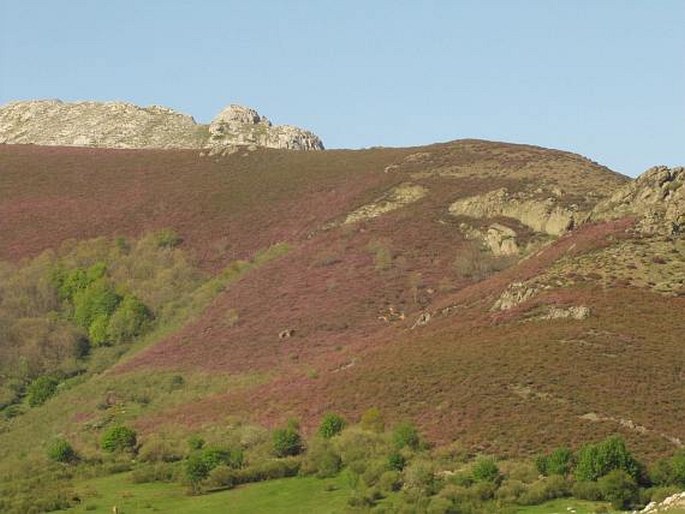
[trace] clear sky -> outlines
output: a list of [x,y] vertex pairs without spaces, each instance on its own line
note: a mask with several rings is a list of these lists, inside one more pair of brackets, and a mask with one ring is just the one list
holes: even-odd
[[0,101],[41,98],[123,100],[145,105],[162,104],[193,115],[199,122],[207,122],[229,102],[252,106],[276,123],[296,124],[318,133],[328,147],[409,146],[469,137],[527,143],[576,151],[631,176],[654,164],[685,164],[685,0],[447,0],[439,1],[367,0],[225,0],[0,0]]

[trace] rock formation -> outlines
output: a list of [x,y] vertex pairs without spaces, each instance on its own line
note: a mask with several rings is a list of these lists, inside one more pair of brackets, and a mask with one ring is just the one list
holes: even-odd
[[595,220],[621,217],[634,215],[638,218],[638,230],[644,233],[660,233],[668,235],[673,235],[685,233],[685,167],[670,168],[663,166],[658,166],[649,169],[633,181],[622,187],[609,198],[599,203],[591,213],[589,218]]
[[320,139],[312,133],[293,126],[276,126],[252,109],[235,105],[231,105],[220,113],[209,126],[199,124],[191,117],[161,106],[140,107],[129,103],[115,102],[81,102],[69,103],[58,100],[42,100],[13,102],[0,107],[0,144],[30,144],[60,146],[76,146],[114,148],[171,148],[206,149],[209,154],[230,153],[230,149],[243,146],[301,150],[320,150],[324,148]]
[[211,148],[210,153],[218,153],[224,148],[236,146],[255,146],[273,148],[281,148],[295,150],[320,150],[324,149],[323,143],[316,135],[308,131],[288,125],[274,126],[267,118],[260,115],[255,110],[237,105],[231,105],[220,113],[209,125],[209,138],[207,146]]
[[577,213],[572,209],[559,205],[556,197],[550,197],[543,199],[538,199],[531,195],[524,193],[511,194],[504,187],[484,194],[458,200],[450,205],[449,212],[457,216],[461,215],[477,218],[495,218],[501,216],[515,219],[538,232],[542,232],[552,235],[560,235],[573,227],[576,223]]

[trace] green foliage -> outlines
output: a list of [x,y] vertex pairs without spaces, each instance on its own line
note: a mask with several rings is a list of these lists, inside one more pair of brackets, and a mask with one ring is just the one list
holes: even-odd
[[105,278],[101,278],[89,284],[85,289],[77,291],[73,298],[74,311],[73,318],[76,324],[84,329],[88,330],[90,336],[96,338],[95,344],[101,344],[106,340],[107,327],[110,316],[114,313],[122,298],[116,293],[110,283]]
[[192,434],[188,439],[188,445],[191,450],[198,450],[203,448],[205,444],[205,440],[197,434]]
[[388,456],[388,467],[392,470],[398,471],[402,471],[406,465],[407,462],[404,456],[398,452],[394,452]]
[[41,405],[55,394],[59,381],[55,378],[51,376],[40,376],[30,384],[27,390],[27,396],[28,402],[31,407],[36,407]]
[[242,449],[238,448],[229,449],[219,448],[204,448],[200,454],[201,459],[208,465],[209,469],[212,469],[221,464],[225,465],[232,468],[239,468],[243,466],[244,460],[244,454]]
[[342,459],[329,440],[324,438],[316,438],[311,442],[303,460],[300,472],[305,475],[315,475],[320,478],[325,478],[335,476],[340,470],[342,466]]
[[602,493],[603,499],[610,502],[615,509],[626,509],[632,506],[639,498],[637,485],[635,479],[622,469],[614,469],[599,479],[598,484]]
[[582,447],[578,453],[576,460],[575,475],[576,479],[580,481],[594,481],[610,472],[614,470],[623,470],[635,479],[639,478],[640,472],[640,465],[633,457],[627,449],[624,440],[618,436],[610,437],[599,443],[595,444],[588,444]]
[[157,233],[156,240],[158,247],[163,248],[174,248],[180,244],[183,240],[176,232],[171,229],[163,229]]
[[303,449],[303,442],[298,430],[292,426],[285,427],[274,430],[272,437],[272,447],[274,455],[281,457],[294,456],[300,454]]
[[476,482],[484,482],[497,483],[501,478],[501,473],[494,459],[489,457],[479,457],[475,462],[472,469],[472,476]]
[[536,466],[539,473],[546,476],[553,475],[557,475],[566,476],[571,470],[573,463],[573,452],[568,448],[562,447],[556,449],[548,455],[538,456],[535,461]]
[[108,340],[114,343],[118,343],[131,340],[143,333],[147,324],[152,318],[150,310],[134,295],[128,294],[123,298],[111,317],[106,328]]
[[49,459],[55,461],[55,462],[66,463],[76,460],[77,456],[75,451],[68,441],[59,437],[53,441],[49,446],[47,450],[47,455]]
[[363,429],[374,432],[379,433],[383,432],[385,429],[385,423],[381,414],[380,410],[376,407],[372,407],[363,413],[361,419],[360,424]]
[[120,451],[129,451],[135,448],[137,441],[137,433],[132,429],[122,425],[114,426],[106,430],[101,439],[101,445],[102,449],[110,453]]
[[185,467],[185,475],[192,484],[196,484],[207,478],[211,470],[210,465],[204,460],[200,454],[193,454],[187,459]]
[[413,450],[418,449],[420,441],[419,434],[415,426],[409,422],[403,422],[396,426],[392,434],[394,446],[399,449],[407,447]]
[[347,423],[342,417],[334,413],[327,413],[322,420],[318,432],[323,438],[328,439],[340,433],[345,427]]
[[649,478],[655,484],[661,486],[677,486],[685,489],[685,450],[680,450],[669,458],[660,459],[651,466],[649,472]]

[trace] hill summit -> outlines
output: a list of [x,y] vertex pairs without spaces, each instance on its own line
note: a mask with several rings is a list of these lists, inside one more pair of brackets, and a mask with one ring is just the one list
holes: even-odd
[[70,103],[59,100],[15,101],[0,107],[0,143],[113,148],[208,149],[211,154],[222,153],[241,146],[301,150],[320,150],[324,148],[320,138],[311,132],[290,125],[275,125],[252,109],[237,105],[229,105],[208,125],[199,124],[191,117],[168,108],[156,105],[145,107],[123,102],[101,102],[87,101]]

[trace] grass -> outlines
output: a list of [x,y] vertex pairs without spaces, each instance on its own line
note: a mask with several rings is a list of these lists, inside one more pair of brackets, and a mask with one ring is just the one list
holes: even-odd
[[182,512],[186,514],[235,513],[261,513],[298,514],[304,512],[315,512],[323,514],[329,514],[346,512],[347,499],[350,493],[348,486],[342,476],[329,479],[321,479],[310,477],[302,477],[282,479],[242,486],[235,489],[190,497],[182,486],[162,483],[138,484],[131,484],[129,474],[125,473],[102,478],[94,479],[77,484],[76,490],[84,500],[80,506],[63,512],[86,512],[111,514],[113,506],[117,506],[121,514],[127,514],[152,512]]

